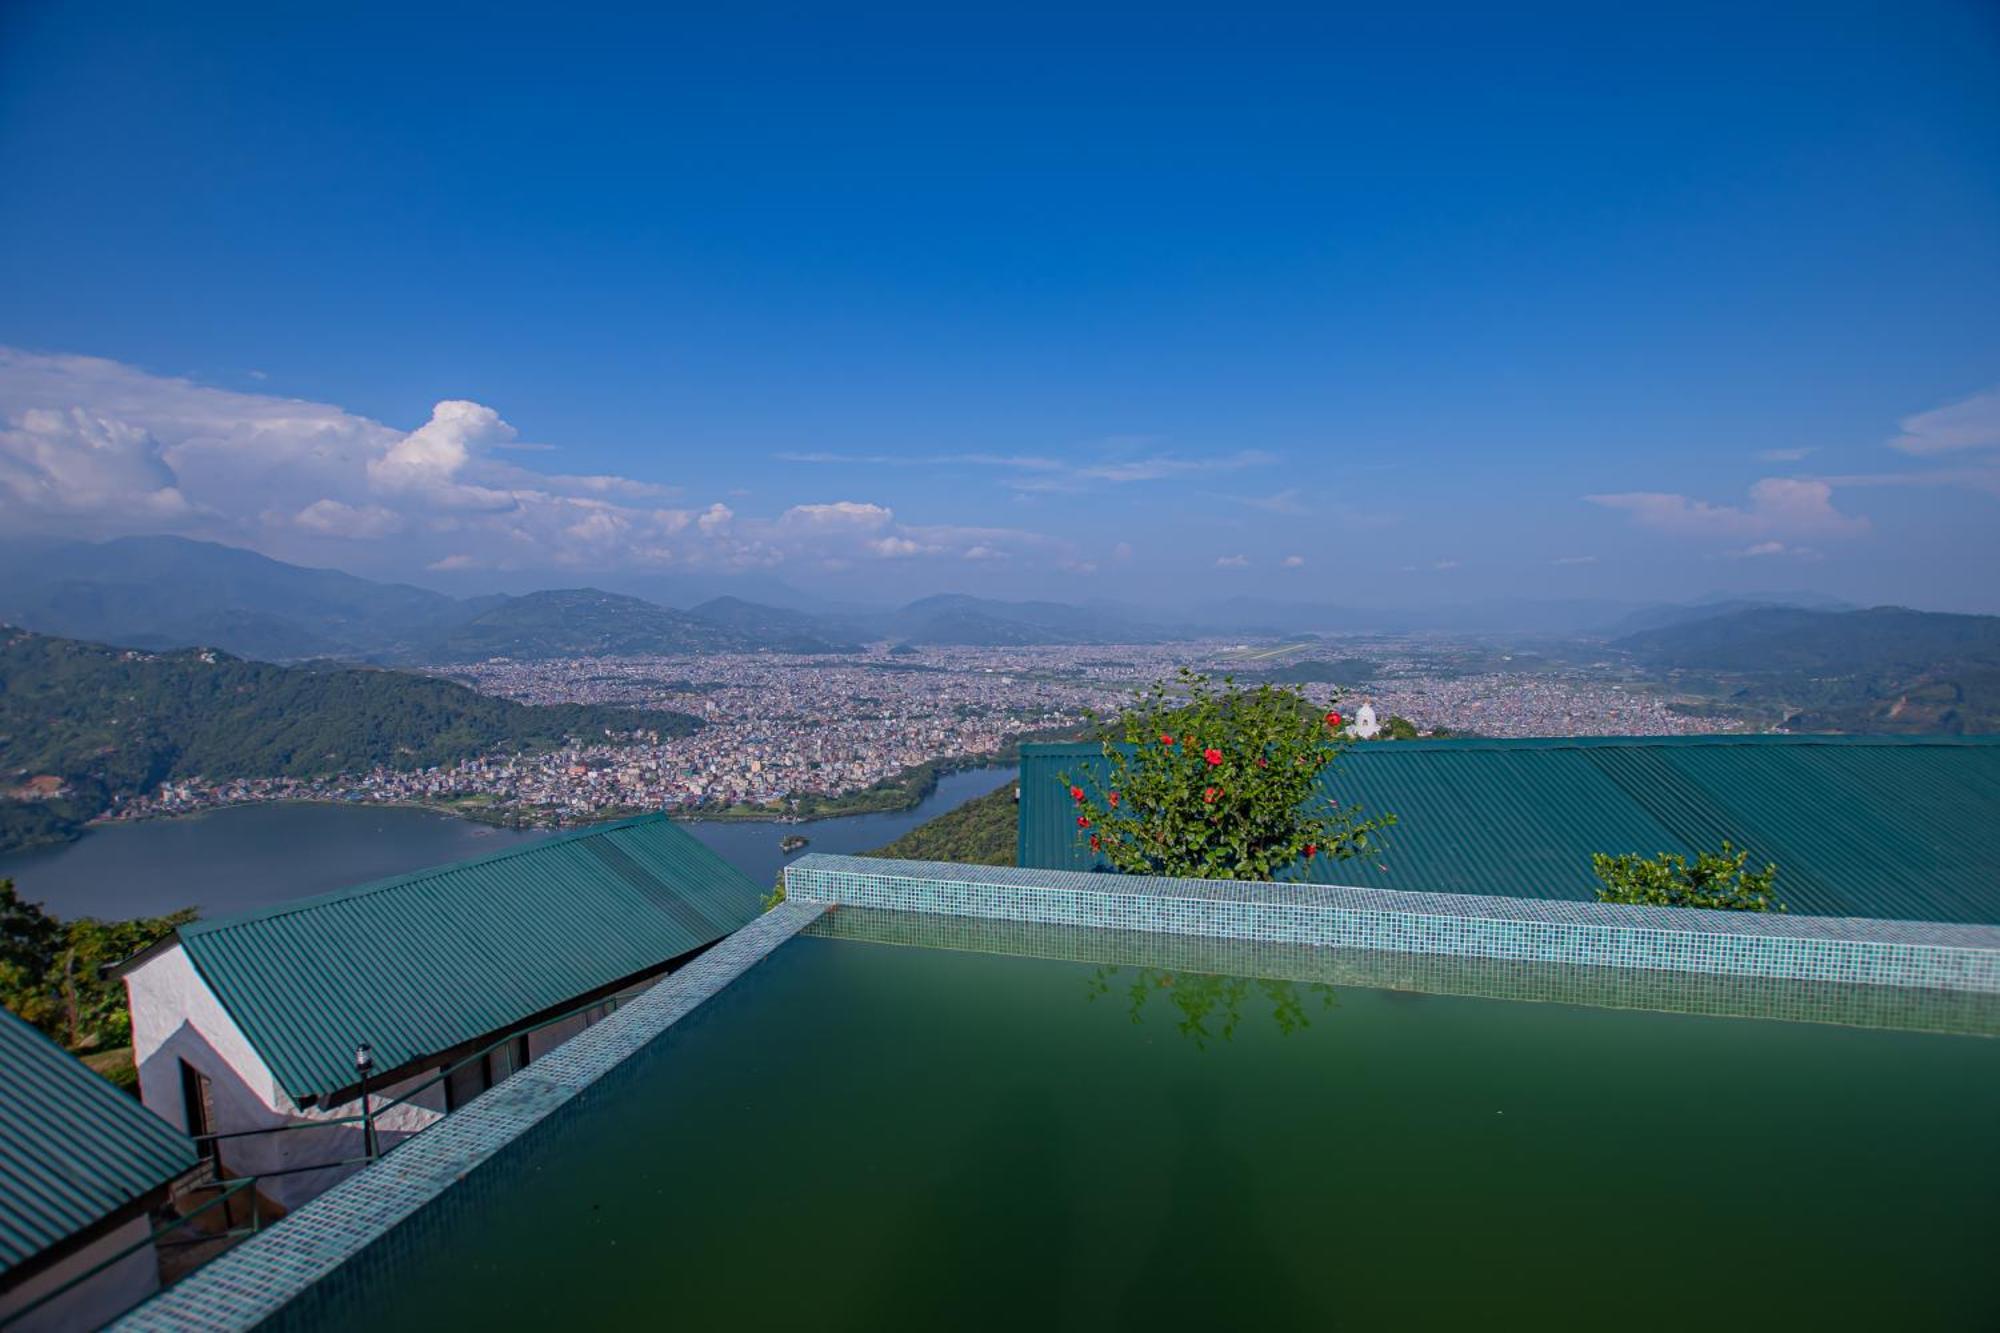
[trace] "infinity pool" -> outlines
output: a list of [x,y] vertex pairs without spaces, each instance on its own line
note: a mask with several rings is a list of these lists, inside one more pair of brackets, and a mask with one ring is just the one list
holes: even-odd
[[1168,1328],[1625,1326],[1974,1328],[2000,1323],[1992,1261],[2000,1246],[2000,1042],[1982,1038],[1288,983],[799,936],[586,1093],[579,1107],[523,1139],[339,1276],[308,1318],[341,1329],[500,1327]]

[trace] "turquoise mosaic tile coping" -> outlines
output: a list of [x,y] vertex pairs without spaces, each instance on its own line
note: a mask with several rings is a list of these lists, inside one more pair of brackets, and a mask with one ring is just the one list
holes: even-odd
[[811,854],[786,867],[789,900],[931,914],[1397,952],[1802,980],[1840,984],[2000,993],[2000,927],[1621,906],[1586,902],[1404,892],[1309,884],[1178,879]]
[[813,921],[825,908],[808,903],[786,903],[745,926],[617,1011],[270,1228],[241,1244],[126,1315],[112,1327],[122,1330],[244,1330],[263,1323],[466,1178],[470,1172],[562,1108],[589,1085],[659,1036]]

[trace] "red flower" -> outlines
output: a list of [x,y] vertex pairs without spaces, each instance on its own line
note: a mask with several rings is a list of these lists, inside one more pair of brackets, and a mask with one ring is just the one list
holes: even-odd
[[1223,761],[1222,752],[1218,749],[1211,747],[1203,750],[1203,757],[1209,766],[1219,766]]
[[1078,829],[1086,829],[1090,827],[1091,823],[1090,819],[1084,815],[1078,815],[1076,821]]
[[1213,803],[1219,794],[1219,789],[1210,785],[1210,787],[1205,788],[1203,798],[1205,803]]
[[1115,791],[1110,791],[1107,796],[1108,805],[1112,808],[1117,808],[1119,804],[1120,798],[1119,793]]
[[1308,843],[1305,847],[1304,854],[1307,859],[1312,859],[1316,853],[1316,844]]
[[1164,746],[1171,746],[1175,743],[1172,735],[1162,733],[1159,738],[1160,743]]
[[1333,727],[1339,727],[1342,723],[1342,717],[1340,713],[1336,711],[1330,711],[1325,716],[1325,721],[1328,726]]
[[1096,851],[1101,849],[1101,840],[1099,835],[1092,834],[1089,840],[1089,844],[1092,850]]
[[1257,761],[1258,768],[1268,768],[1268,759],[1264,757],[1259,757]]
[[1073,800],[1078,803],[1082,802],[1085,794],[1083,790],[1080,786],[1072,785],[1069,789],[1069,793]]

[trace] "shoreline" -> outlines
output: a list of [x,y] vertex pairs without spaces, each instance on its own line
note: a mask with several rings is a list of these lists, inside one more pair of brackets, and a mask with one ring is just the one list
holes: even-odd
[[[608,808],[592,815],[559,820],[515,820],[507,816],[418,801],[353,801],[316,797],[281,797],[268,799],[227,801],[188,810],[159,812],[136,816],[98,816],[79,824],[79,834],[99,829],[138,825],[158,821],[195,820],[224,811],[271,806],[328,806],[345,808],[413,810],[481,825],[523,832],[539,830],[560,831],[651,813],[633,808]],[[942,777],[1012,767],[1006,760],[941,768],[897,804],[803,814],[675,808],[665,811],[675,821],[695,823],[764,823],[789,826],[875,814],[904,813],[919,806],[935,792]],[[65,846],[77,840],[73,838],[4,849],[8,854]]]

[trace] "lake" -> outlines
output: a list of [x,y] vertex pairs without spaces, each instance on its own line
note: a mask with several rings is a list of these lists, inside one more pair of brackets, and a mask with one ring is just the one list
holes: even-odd
[[[525,844],[550,836],[546,830],[519,831],[496,828],[417,809],[353,804],[278,803],[233,807],[192,816],[99,826],[71,844],[0,854],[0,879],[12,878],[23,897],[64,918],[94,916],[111,919],[156,915],[191,905],[208,917],[247,910]],[[785,860],[779,839],[794,832],[811,840],[805,851],[853,853],[875,850],[930,819],[1014,779],[1013,768],[988,768],[945,775],[930,796],[912,810],[831,818],[801,823],[690,821],[682,825],[764,888],[773,884]]]

